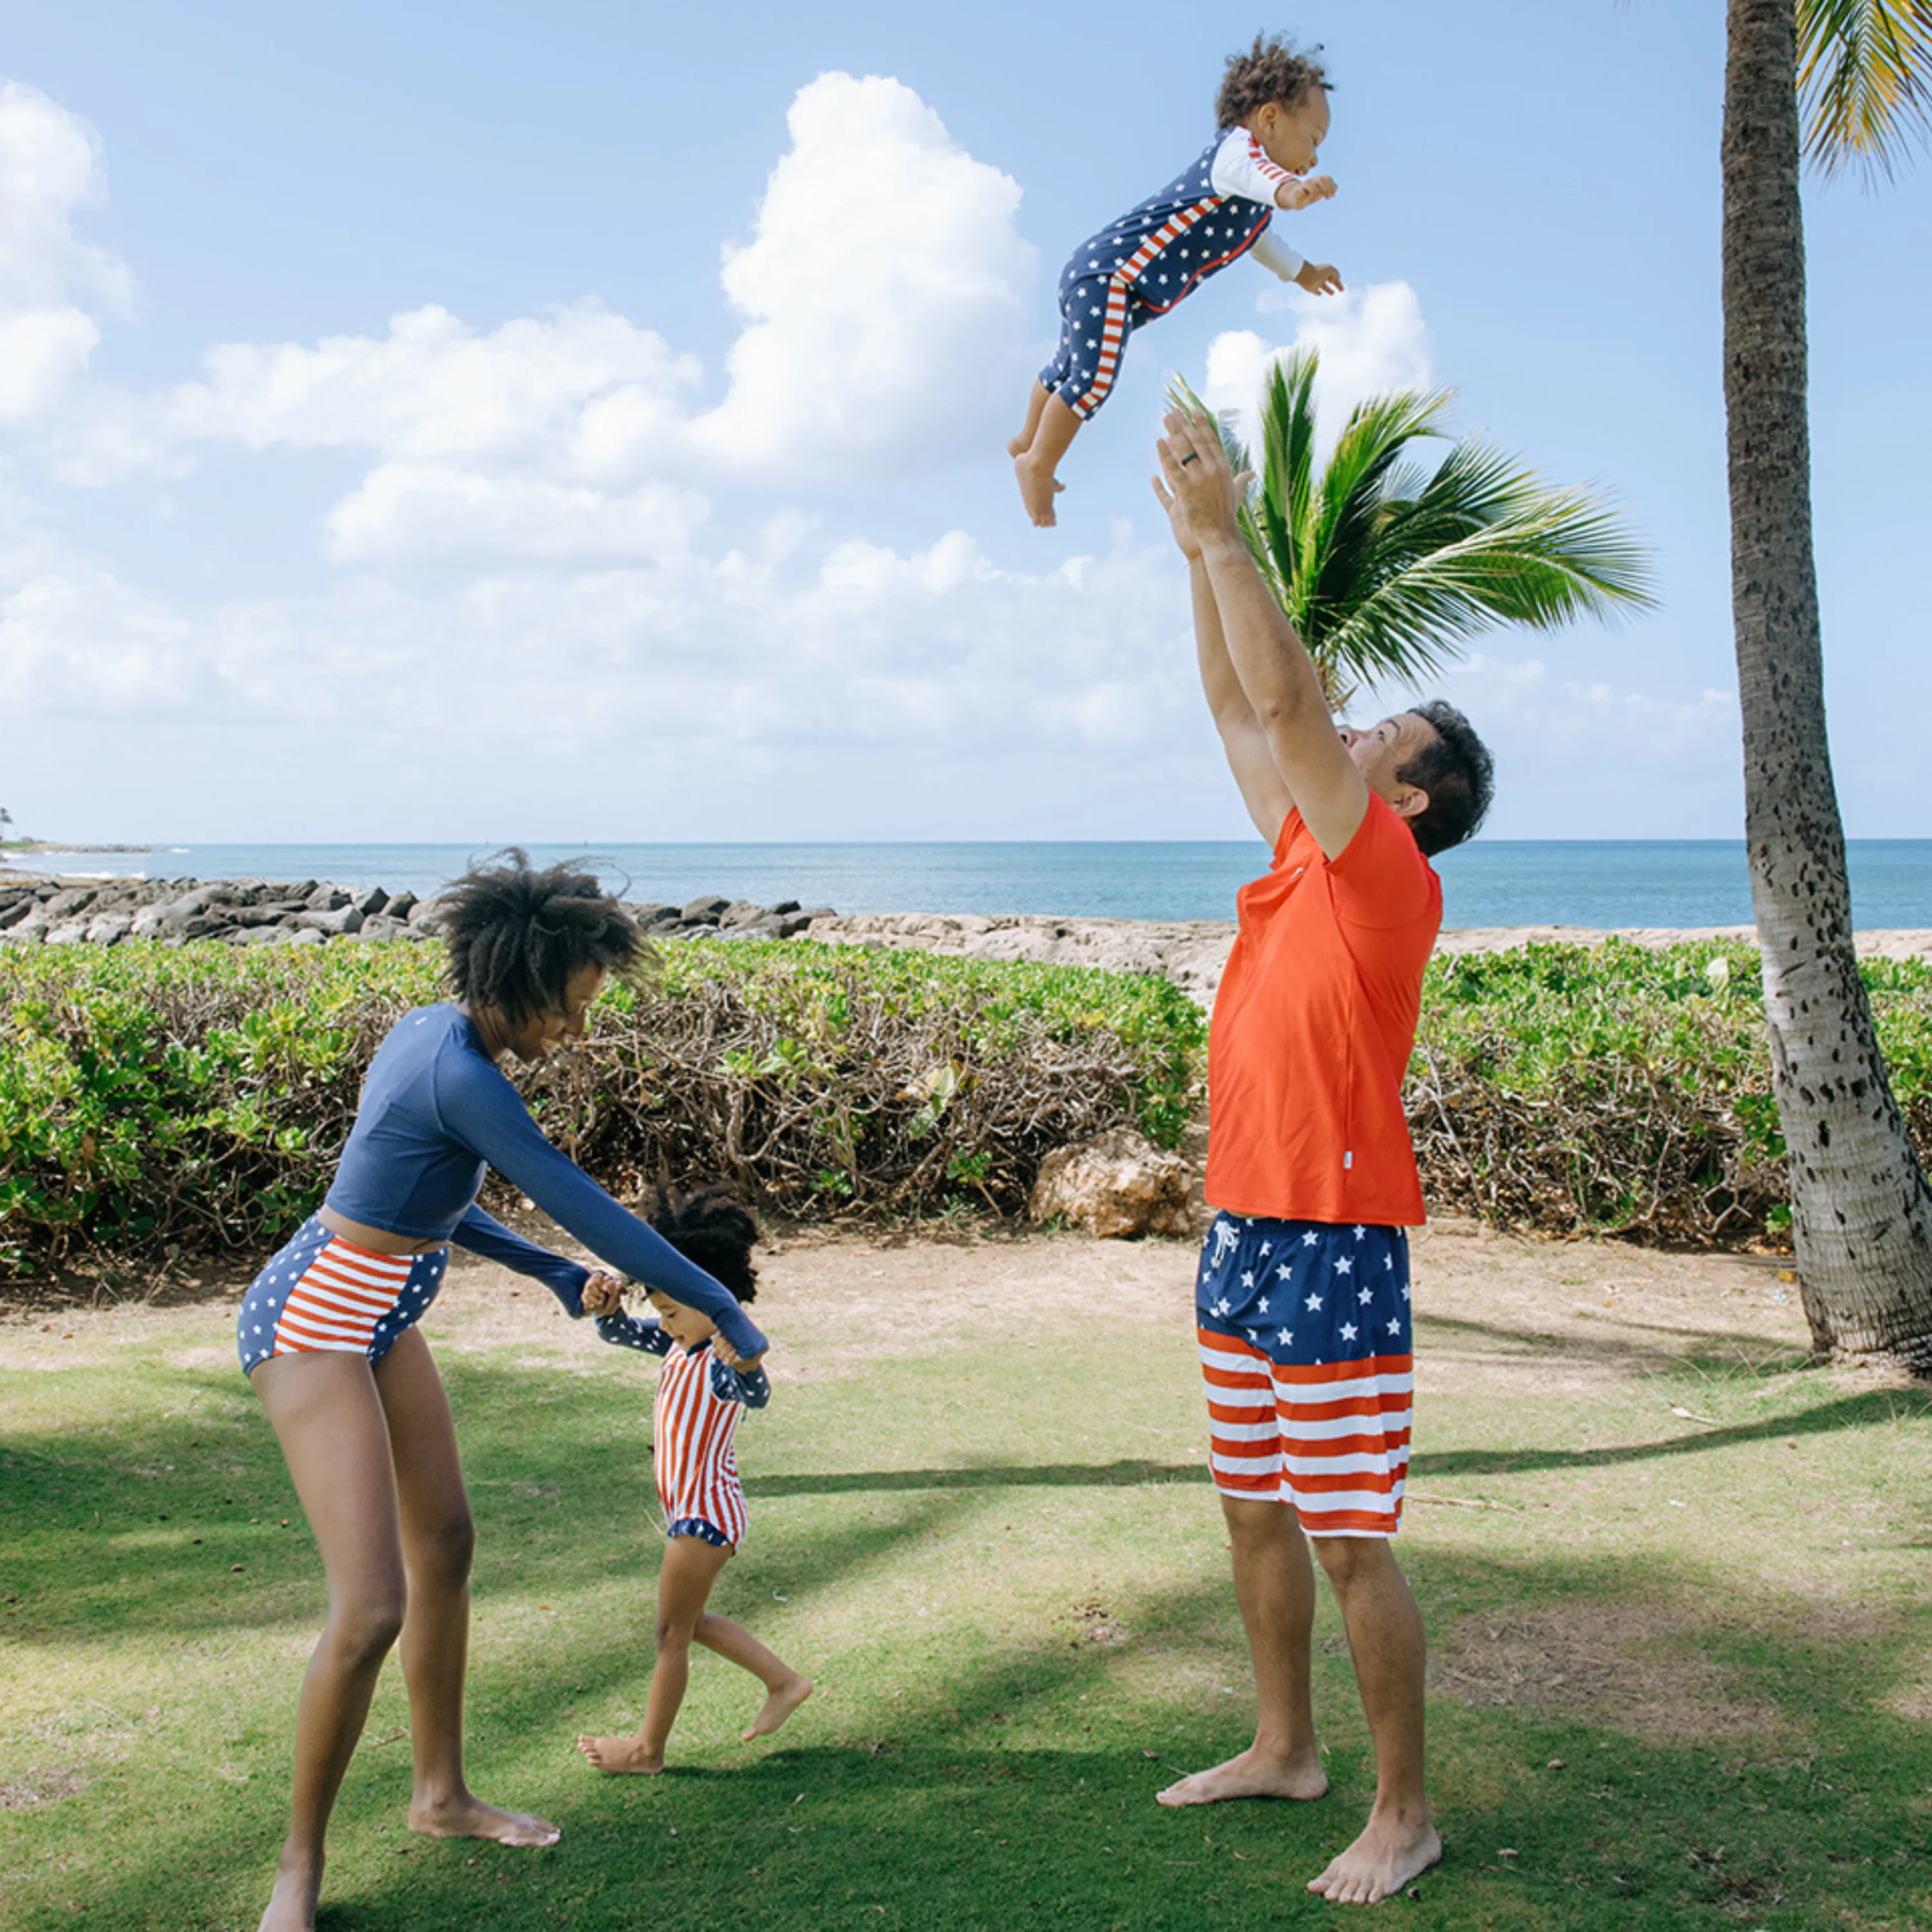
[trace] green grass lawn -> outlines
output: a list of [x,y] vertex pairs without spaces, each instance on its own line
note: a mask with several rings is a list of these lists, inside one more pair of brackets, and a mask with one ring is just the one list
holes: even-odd
[[[1360,1826],[1373,1776],[1345,1647],[1324,1598],[1316,1661],[1332,1792],[1323,1802],[1164,1812],[1152,1792],[1245,1742],[1252,1706],[1216,1508],[1204,1480],[1184,1246],[1051,1239],[884,1247],[849,1240],[793,1246],[766,1264],[776,1396],[740,1432],[752,1531],[713,1600],[819,1680],[819,1694],[768,1747],[737,1743],[757,1687],[704,1652],[662,1778],[598,1779],[574,1750],[575,1733],[635,1721],[650,1671],[650,1370],[484,1269],[459,1270],[428,1326],[454,1402],[480,1529],[470,1724],[472,1780],[482,1795],[556,1819],[563,1842],[536,1854],[407,1833],[406,1705],[392,1668],[338,1808],[322,1924],[349,1932],[404,1928],[1115,1928],[1142,1932],[1328,1922],[1340,1913],[1300,1887]],[[1422,1378],[1412,1504],[1400,1550],[1431,1628],[1430,1763],[1446,1862],[1381,1916],[1428,1928],[1903,1928],[1932,1924],[1932,1610],[1924,1591],[1932,1465],[1924,1391],[1796,1368],[1791,1310],[1766,1265],[1440,1236],[1418,1254]],[[290,1721],[300,1669],[323,1610],[320,1573],[266,1421],[232,1364],[228,1300],[19,1315],[0,1324],[0,1914],[6,1930],[253,1928],[283,1827]]]

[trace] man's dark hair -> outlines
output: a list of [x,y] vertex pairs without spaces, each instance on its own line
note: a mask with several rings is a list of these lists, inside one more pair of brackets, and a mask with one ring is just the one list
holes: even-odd
[[1480,826],[1490,806],[1493,794],[1493,762],[1491,754],[1462,713],[1443,700],[1437,699],[1412,707],[1412,713],[1432,726],[1434,735],[1395,775],[1400,782],[1426,792],[1430,803],[1422,813],[1406,821],[1424,855],[1432,857],[1468,839]]
[[1258,34],[1250,52],[1229,56],[1216,104],[1217,127],[1223,131],[1244,121],[1247,116],[1272,101],[1291,106],[1309,92],[1331,91],[1322,64],[1312,56],[1295,53],[1291,43],[1278,36],[1268,38]]
[[448,944],[447,978],[457,998],[469,1004],[497,1008],[517,1024],[564,1006],[569,980],[584,968],[594,966],[620,976],[634,974],[651,956],[634,920],[592,874],[560,865],[542,870],[532,868],[524,850],[512,847],[454,880],[439,902],[440,923]]
[[756,1300],[756,1270],[749,1257],[760,1234],[753,1215],[721,1184],[685,1196],[660,1180],[654,1206],[647,1217],[650,1225],[681,1254],[712,1276],[742,1304]]

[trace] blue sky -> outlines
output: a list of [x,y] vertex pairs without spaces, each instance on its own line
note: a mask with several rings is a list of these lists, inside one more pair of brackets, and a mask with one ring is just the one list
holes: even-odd
[[[1730,625],[1717,286],[1721,8],[1582,0],[1547,8],[1382,0],[1264,22],[1248,10],[1058,8],[398,5],[308,10],[14,0],[0,76],[0,802],[45,836],[188,840],[1236,837],[1246,830],[1192,686],[1184,579],[1146,487],[1162,380],[1176,370],[1232,404],[1274,348],[1318,340],[1334,407],[1383,382],[1428,380],[1458,391],[1458,424],[1504,442],[1550,479],[1605,488],[1654,551],[1660,607],[1612,628],[1491,635],[1440,683],[1496,746],[1498,836],[1732,836],[1741,812]],[[1922,166],[1885,189],[1808,184],[1816,526],[1840,790],[1854,836],[1932,836],[1909,720],[1932,698],[1924,619],[1907,571],[1922,517],[1932,192]],[[1054,328],[1054,281],[1072,248],[1200,152],[1222,58],[1263,25],[1323,43],[1336,89],[1324,163],[1341,193],[1283,231],[1342,272],[1350,296],[1323,306],[1240,262],[1132,344],[1121,384],[1069,458],[1059,530],[1025,523],[1002,450]]]

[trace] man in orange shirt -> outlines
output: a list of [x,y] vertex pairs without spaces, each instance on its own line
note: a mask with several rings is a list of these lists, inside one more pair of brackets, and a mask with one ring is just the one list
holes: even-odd
[[1424,1213],[1401,1096],[1426,964],[1442,920],[1442,889],[1428,860],[1474,832],[1491,796],[1490,757],[1460,713],[1438,700],[1357,731],[1334,724],[1315,666],[1250,557],[1236,520],[1237,490],[1211,418],[1175,412],[1166,417],[1156,488],[1190,568],[1198,651],[1204,692],[1244,802],[1274,855],[1270,873],[1239,893],[1239,928],[1210,1024],[1209,1201],[1220,1210],[1202,1254],[1196,1314],[1210,1415],[1210,1462],[1233,1550],[1234,1580],[1255,1668],[1260,1714],[1250,1748],[1160,1793],[1170,1807],[1257,1796],[1315,1799],[1327,1789],[1313,1731],[1310,1677],[1314,1552],[1338,1598],[1377,1758],[1378,1786],[1368,1824],[1309,1886],[1334,1902],[1372,1904],[1402,1888],[1442,1855],[1424,1793],[1424,1628],[1392,1551],[1407,1463],[1412,1377],[1406,1232]]

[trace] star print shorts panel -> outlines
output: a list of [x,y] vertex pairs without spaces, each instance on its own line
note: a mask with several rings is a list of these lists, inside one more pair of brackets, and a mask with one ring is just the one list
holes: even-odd
[[1197,1330],[1209,1406],[1211,1472],[1223,1495],[1290,1504],[1310,1535],[1388,1536],[1398,1529],[1408,1455],[1413,1381],[1407,1237],[1401,1228],[1248,1218],[1220,1214],[1204,1244],[1197,1285]]
[[446,1247],[418,1255],[388,1256],[352,1244],[313,1216],[260,1273],[245,1295],[238,1322],[238,1350],[244,1374],[274,1355],[309,1352],[358,1353],[375,1364],[427,1310],[441,1285],[448,1256]]
[[1112,388],[1127,336],[1135,326],[1153,316],[1134,297],[1126,280],[1108,272],[1076,275],[1070,262],[1060,284],[1062,328],[1055,357],[1040,374],[1040,384],[1051,394],[1057,395],[1084,421],[1097,410]]

